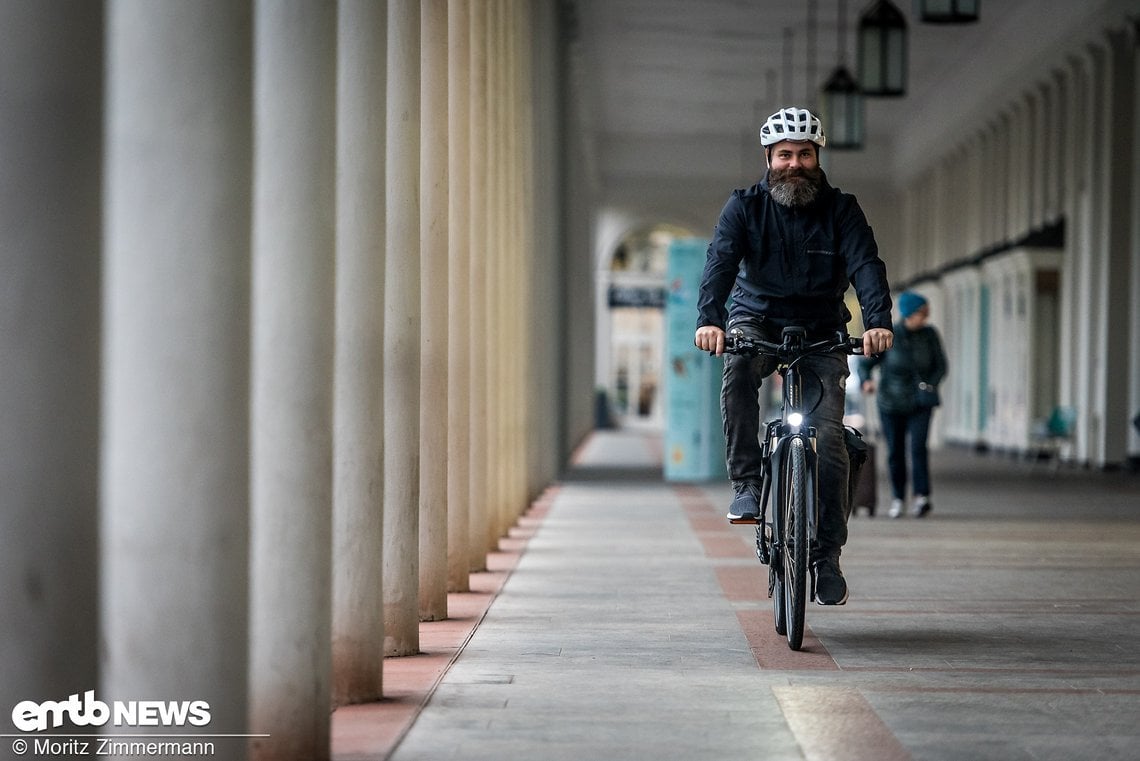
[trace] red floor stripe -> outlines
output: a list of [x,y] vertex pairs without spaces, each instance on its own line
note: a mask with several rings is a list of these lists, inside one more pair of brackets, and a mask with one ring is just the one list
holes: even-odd
[[738,618],[759,668],[766,670],[839,670],[839,666],[808,626],[805,631],[802,647],[798,652],[789,648],[785,637],[776,633],[771,607],[766,610],[738,611]]

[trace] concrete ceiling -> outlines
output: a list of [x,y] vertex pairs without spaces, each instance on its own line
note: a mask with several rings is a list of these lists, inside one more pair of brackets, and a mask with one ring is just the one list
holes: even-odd
[[[714,187],[718,206],[728,188],[752,182],[764,170],[756,130],[768,114],[787,102],[817,106],[817,91],[839,62],[839,0],[574,0],[577,32],[570,59],[576,94],[576,117],[585,137],[592,180],[603,198],[613,199],[652,186],[690,187],[695,195]],[[968,26],[919,24],[911,0],[894,0],[908,20],[908,93],[902,98],[869,98],[866,112],[868,137],[864,151],[830,151],[827,165],[830,176],[842,175],[844,186],[897,188],[931,156],[937,156],[978,128],[1064,61],[1064,49],[1098,30],[1097,15],[1140,10],[1140,0],[980,0],[981,20]],[[855,33],[860,15],[872,4],[869,0],[846,0],[846,56],[849,69],[855,70]]]

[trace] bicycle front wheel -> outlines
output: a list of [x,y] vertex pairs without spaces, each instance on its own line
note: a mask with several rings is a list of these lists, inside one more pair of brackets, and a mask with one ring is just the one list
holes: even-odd
[[780,635],[787,635],[787,625],[786,588],[781,577],[782,569],[776,564],[783,561],[778,560],[774,554],[772,564],[769,568],[769,596],[773,599],[774,621],[775,632]]
[[807,519],[808,467],[804,441],[797,437],[788,442],[788,450],[784,465],[783,492],[781,501],[783,541],[782,566],[783,595],[785,608],[786,639],[791,650],[799,650],[802,645],[805,622],[806,599],[808,591],[808,558],[809,544]]

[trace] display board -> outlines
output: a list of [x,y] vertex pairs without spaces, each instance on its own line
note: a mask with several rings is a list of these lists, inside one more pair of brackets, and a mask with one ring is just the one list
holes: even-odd
[[665,300],[665,347],[663,368],[665,413],[664,474],[667,481],[700,481],[726,477],[725,443],[720,410],[720,391],[723,360],[696,349],[693,342],[697,316],[697,298],[708,241],[700,239],[677,239],[670,245]]

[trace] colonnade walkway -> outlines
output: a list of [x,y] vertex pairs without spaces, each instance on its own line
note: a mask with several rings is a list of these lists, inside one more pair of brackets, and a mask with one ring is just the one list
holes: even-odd
[[334,757],[411,761],[539,759],[546,761],[796,759],[815,761],[1140,759],[1140,475],[1042,467],[955,449],[933,453],[935,510],[926,520],[886,518],[880,477],[880,511],[872,520],[863,511],[852,518],[843,566],[852,594],[845,607],[809,606],[804,649],[794,654],[774,632],[765,571],[754,556],[751,528],[729,526],[722,517],[730,495],[727,484],[676,485],[661,479],[659,438],[641,432],[596,432],[581,450],[575,466],[545,500],[510,574],[393,751],[368,757],[339,744],[334,723]]

